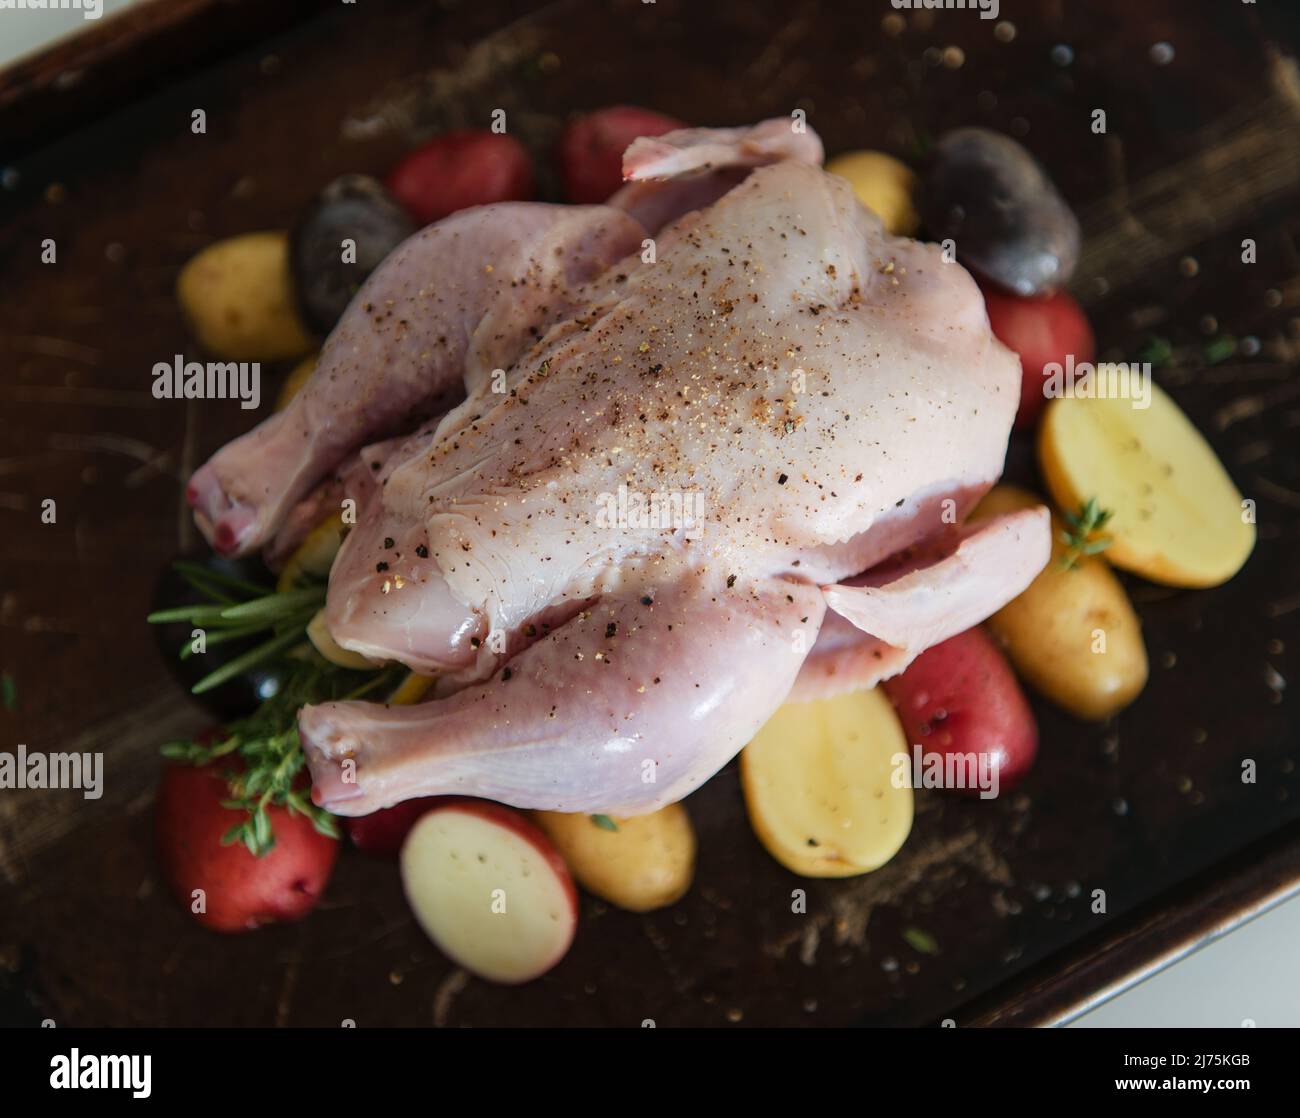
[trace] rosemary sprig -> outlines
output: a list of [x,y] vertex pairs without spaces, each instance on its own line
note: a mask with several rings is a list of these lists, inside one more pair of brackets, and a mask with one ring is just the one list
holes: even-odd
[[[150,623],[187,623],[204,630],[205,644],[219,644],[264,632],[269,635],[267,640],[205,676],[192,687],[193,694],[202,694],[255,667],[272,660],[306,640],[305,627],[325,601],[325,587],[323,583],[285,592],[268,592],[259,586],[212,572],[211,585],[205,583],[206,570],[196,575],[192,564],[178,564],[178,569],[191,585],[209,599],[205,602],[153,612],[147,619]],[[180,653],[183,660],[193,654],[192,645],[186,645]],[[257,593],[255,597],[235,598],[232,593]]]
[[[195,694],[206,692],[257,666],[276,665],[280,687],[249,715],[228,725],[220,738],[210,742],[174,741],[163,746],[164,757],[184,763],[204,766],[227,758],[233,763],[224,773],[230,792],[223,805],[246,816],[223,835],[222,844],[241,843],[257,857],[272,850],[276,841],[268,809],[278,806],[308,818],[319,833],[339,837],[335,818],[312,802],[299,783],[305,762],[297,727],[297,714],[304,705],[353,698],[394,689],[406,672],[400,665],[369,671],[340,667],[322,658],[306,637],[306,626],[324,602],[326,586],[322,580],[283,593],[184,561],[175,568],[206,601],[152,613],[147,620],[153,623],[185,622],[205,630],[205,647],[265,634],[266,640],[204,676],[192,689]],[[187,642],[180,654],[184,660],[195,653]]]
[[1092,497],[1082,503],[1076,511],[1064,513],[1069,530],[1060,532],[1060,541],[1067,546],[1059,561],[1062,570],[1076,569],[1080,557],[1098,554],[1113,542],[1111,537],[1098,534],[1113,516],[1112,510],[1100,508],[1096,498]]

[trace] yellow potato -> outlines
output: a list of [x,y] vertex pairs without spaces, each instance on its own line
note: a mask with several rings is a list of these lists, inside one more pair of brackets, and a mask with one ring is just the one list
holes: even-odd
[[899,757],[907,759],[907,741],[895,712],[881,689],[875,689],[782,706],[740,755],[742,784],[752,828],[768,852],[789,870],[808,877],[846,877],[866,873],[883,865],[899,850],[910,831],[913,815],[913,793],[909,782],[893,780]]
[[344,533],[341,513],[336,513],[315,527],[303,540],[282,569],[277,580],[277,591],[283,592],[299,588],[310,580],[321,580],[328,577],[333,562],[341,546]]
[[294,396],[298,393],[314,371],[319,354],[312,354],[301,361],[290,371],[282,386],[276,402],[276,411],[283,410]]
[[203,346],[221,359],[240,361],[272,361],[297,357],[311,349],[313,344],[296,311],[289,271],[287,237],[284,232],[261,232],[234,237],[209,246],[189,261],[178,278],[177,293],[182,309]]
[[310,641],[323,658],[332,663],[345,668],[364,670],[374,669],[377,665],[359,653],[344,648],[337,644],[329,632],[325,622],[325,611],[322,607],[307,625],[306,633]]
[[615,831],[600,826],[591,815],[539,811],[532,813],[533,819],[554,843],[579,884],[587,891],[625,910],[643,913],[672,904],[687,892],[693,877],[697,841],[685,807],[676,803],[652,813],[628,818],[614,817]]
[[410,705],[420,702],[434,682],[433,678],[409,672],[390,696],[388,702],[393,705]]
[[[1064,523],[1054,517],[1052,559],[1027,589],[987,620],[986,625],[1003,646],[1020,676],[1044,696],[1081,719],[1103,720],[1134,701],[1148,677],[1148,661],[1138,619],[1119,580],[1100,557],[1079,556],[1073,570],[1062,569],[1061,560],[1067,549],[1060,536]],[[1043,503],[1035,494],[1003,484],[988,493],[972,515],[976,518],[999,515]]]
[[826,165],[826,170],[847,180],[860,201],[879,216],[890,234],[912,236],[919,227],[919,220],[913,201],[916,177],[910,168],[892,156],[877,151],[856,151],[837,156]]
[[1255,528],[1239,493],[1211,448],[1185,415],[1159,387],[1151,383],[1150,407],[1137,409],[1129,399],[1064,397],[1051,401],[1041,423],[1038,447],[1042,473],[1058,507],[1073,511],[1091,497],[1114,515],[1103,531],[1114,539],[1105,554],[1109,562],[1160,583],[1181,587],[1207,587],[1224,583],[1241,568],[1255,545]]

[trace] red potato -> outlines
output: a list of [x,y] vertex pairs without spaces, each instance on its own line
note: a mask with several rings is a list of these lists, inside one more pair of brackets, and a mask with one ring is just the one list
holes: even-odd
[[[222,835],[245,818],[245,813],[221,806],[230,794],[224,774],[229,765],[228,759],[209,766],[169,765],[163,773],[156,810],[156,834],[163,877],[179,902],[204,926],[221,932],[247,931],[269,923],[297,920],[314,908],[329,881],[340,843],[316,831],[308,818],[278,806],[268,810],[276,842],[273,849],[259,859],[240,844],[222,845]],[[202,911],[195,911],[197,890],[202,890]]]
[[488,980],[505,984],[524,983],[545,973],[565,955],[573,939],[577,921],[577,892],[567,866],[547,837],[519,813],[497,804],[479,800],[450,799],[425,814],[410,832],[401,850],[401,871],[405,893],[420,926],[446,955],[468,970]]
[[420,818],[433,807],[444,801],[444,797],[423,797],[402,802],[389,808],[379,810],[368,815],[344,818],[343,825],[353,845],[364,853],[385,856],[398,854],[408,833]]
[[1020,357],[1022,369],[1021,399],[1015,422],[1016,429],[1025,429],[1033,425],[1046,403],[1044,366],[1054,363],[1064,366],[1070,356],[1076,366],[1095,359],[1095,340],[1090,324],[1077,302],[1067,292],[1059,291],[1045,298],[1017,296],[985,284],[982,288],[992,331],[997,338]]
[[1009,665],[991,639],[977,627],[944,641],[921,654],[904,672],[883,685],[900,718],[910,744],[921,746],[924,763],[930,764],[932,753],[953,766],[960,792],[978,796],[981,765],[987,777],[996,771],[998,794],[1018,784],[1032,766],[1037,750],[1038,733],[1035,718]]
[[535,192],[532,162],[522,144],[512,136],[483,130],[463,130],[444,133],[406,155],[390,172],[386,184],[391,193],[418,222],[429,224],[467,207],[512,200],[530,200]]
[[653,111],[631,106],[611,106],[574,119],[566,128],[561,138],[559,151],[562,175],[568,201],[580,204],[603,203],[622,186],[622,158],[627,147],[638,137],[659,135],[684,127],[683,123],[673,118]]

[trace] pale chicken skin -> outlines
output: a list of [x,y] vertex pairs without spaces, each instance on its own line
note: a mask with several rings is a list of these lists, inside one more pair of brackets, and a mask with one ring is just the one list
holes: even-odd
[[[897,672],[927,647],[977,623],[1023,589],[1047,560],[1051,537],[1045,508],[962,527],[966,512],[1000,474],[1019,392],[1019,361],[992,337],[978,287],[934,246],[889,236],[843,181],[820,170],[821,143],[778,119],[747,130],[687,130],[632,145],[624,169],[634,181],[605,207],[493,206],[449,218],[402,245],[362,288],[326,348],[298,417],[298,437],[253,431],[197,474],[191,493],[205,532],[232,551],[261,545],[282,526],[294,503],[369,436],[392,434],[393,408],[377,405],[396,378],[404,410],[429,410],[455,374],[468,396],[438,422],[386,447],[330,576],[326,624],[343,647],[437,677],[433,700],[406,708],[348,701],[304,708],[299,728],[320,804],[341,814],[363,814],[413,796],[456,792],[539,809],[639,814],[682,798],[729,760],[785,699],[868,685]],[[441,296],[440,336],[455,322],[457,342],[417,361],[374,323],[373,308],[396,306],[412,325]],[[549,240],[539,261],[535,229],[555,230],[565,210],[580,247]],[[523,237],[466,241],[476,228],[501,228],[508,209]],[[442,227],[461,222],[454,258],[430,258]],[[255,463],[276,455],[295,469],[259,479]],[[341,422],[329,417],[350,399],[368,402]],[[636,515],[652,499],[671,516]]]

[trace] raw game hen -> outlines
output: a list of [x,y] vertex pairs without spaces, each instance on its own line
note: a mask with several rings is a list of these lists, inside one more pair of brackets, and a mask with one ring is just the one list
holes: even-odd
[[[745,129],[692,129],[633,143],[624,162],[629,184],[605,206],[496,205],[459,213],[413,236],[365,283],[327,343],[314,376],[292,406],[223,450],[194,476],[190,493],[200,525],[221,551],[246,551],[269,543],[320,484],[336,486],[363,445],[383,438],[359,492],[360,514],[330,573],[327,627],[342,647],[437,677],[431,700],[412,707],[340,701],[304,708],[299,724],[319,803],[340,814],[363,814],[413,796],[458,792],[530,808],[637,814],[682,798],[731,758],[785,699],[874,684],[934,644],[977,623],[1023,589],[1048,559],[1051,529],[1041,507],[963,527],[966,512],[1000,474],[1019,395],[1019,362],[992,336],[977,285],[936,247],[888,235],[843,181],[820,170],[821,142],[782,119]],[[465,399],[432,422],[459,388]]]

